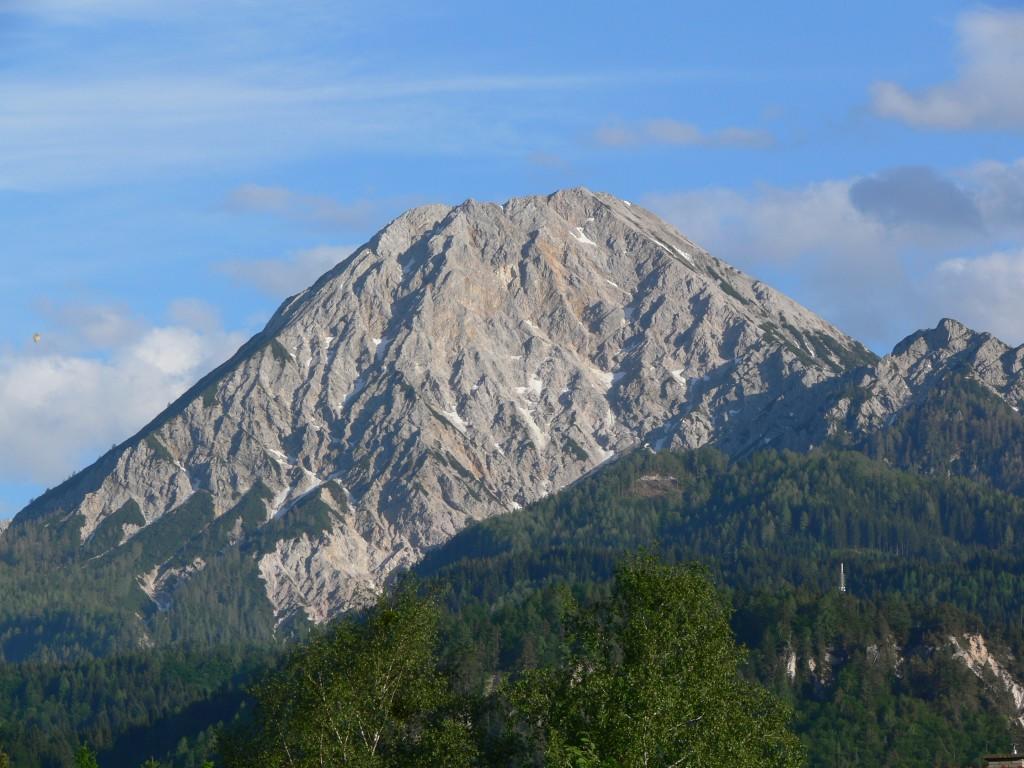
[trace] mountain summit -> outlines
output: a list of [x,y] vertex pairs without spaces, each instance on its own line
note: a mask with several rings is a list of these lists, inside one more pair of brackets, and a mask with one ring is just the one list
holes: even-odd
[[712,442],[738,454],[791,434],[801,410],[780,405],[875,358],[863,347],[809,310],[710,255],[647,210],[607,195],[572,188],[548,196],[417,208],[402,215],[308,289],[284,302],[262,332],[134,437],[22,511],[6,538],[39,524],[66,531],[67,558],[130,575],[156,610],[171,611],[177,593],[231,550],[258,581],[278,623],[295,618],[322,621],[378,593],[390,573],[411,564],[474,519],[500,514],[548,495],[632,447],[695,447]]

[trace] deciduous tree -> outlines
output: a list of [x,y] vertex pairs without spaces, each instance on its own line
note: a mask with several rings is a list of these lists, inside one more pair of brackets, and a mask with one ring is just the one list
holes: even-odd
[[804,756],[798,739],[788,730],[789,711],[763,688],[744,679],[739,672],[745,655],[735,642],[729,624],[729,612],[702,568],[696,566],[666,567],[647,555],[627,561],[618,571],[612,600],[580,615],[574,650],[560,667],[527,673],[512,691],[511,701],[542,765],[568,768],[628,766],[642,768],[727,765],[737,768],[789,768],[800,765]]

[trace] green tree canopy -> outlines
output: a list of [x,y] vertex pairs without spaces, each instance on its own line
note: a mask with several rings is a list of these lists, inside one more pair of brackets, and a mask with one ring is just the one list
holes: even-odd
[[639,556],[619,568],[611,601],[580,614],[576,645],[561,666],[528,673],[515,687],[510,699],[540,764],[569,768],[594,767],[747,766],[787,768],[801,764],[804,754],[797,738],[786,729],[790,712],[764,689],[743,679],[738,671],[745,655],[735,642],[729,624],[729,612],[702,568],[695,566],[663,566],[649,556]]
[[253,766],[299,768],[328,765],[369,767],[426,766],[457,768],[471,765],[474,753],[467,718],[458,716],[445,678],[437,671],[436,656],[438,612],[432,601],[419,598],[408,588],[382,600],[364,623],[346,619],[328,634],[314,639],[290,657],[281,669],[253,690],[259,711],[251,728],[225,741],[225,765],[246,768]]

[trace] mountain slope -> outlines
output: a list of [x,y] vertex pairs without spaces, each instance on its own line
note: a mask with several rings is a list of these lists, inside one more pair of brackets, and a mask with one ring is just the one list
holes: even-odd
[[260,581],[278,623],[299,616],[318,622],[369,599],[394,569],[408,566],[471,521],[512,510],[562,488],[618,453],[639,445],[695,447],[714,441],[733,451],[748,450],[763,441],[765,409],[872,359],[863,347],[796,303],[709,255],[651,214],[616,198],[577,189],[495,205],[470,201],[456,207],[428,206],[405,213],[310,288],[284,303],[262,332],[136,436],[21,512],[5,540],[31,538],[33,526],[57,531],[67,565],[79,560],[133,580],[160,610],[170,610],[178,591],[211,570],[229,548],[241,551]]
[[855,448],[900,467],[927,474],[954,474],[988,482],[999,488],[1017,492],[1024,490],[1024,404],[1024,346],[1014,349],[986,333],[975,332],[953,320],[944,319],[935,328],[914,333],[895,346],[893,352],[878,361],[816,386],[806,397],[803,406],[804,421],[814,427],[791,433],[779,445],[805,450],[815,444],[827,443]]

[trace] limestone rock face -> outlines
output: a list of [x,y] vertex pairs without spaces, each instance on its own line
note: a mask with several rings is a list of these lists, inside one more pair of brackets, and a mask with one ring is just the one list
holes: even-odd
[[[394,570],[409,565],[471,521],[518,508],[553,492],[630,448],[717,445],[738,453],[820,429],[820,414],[807,414],[808,391],[875,359],[861,345],[781,294],[713,257],[652,214],[611,196],[574,189],[543,197],[417,208],[401,216],[312,286],[283,304],[264,330],[139,434],[21,513],[24,521],[57,516],[78,522],[81,543],[97,556],[125,546],[162,520],[199,521],[172,528],[181,541],[175,556],[147,563],[137,580],[158,606],[169,605],[176,587],[206,566],[217,552],[190,550],[192,538],[219,524],[228,546],[263,536],[249,551],[278,619],[301,613],[317,623],[370,598]],[[924,378],[934,341],[927,334],[873,370],[895,404]],[[959,353],[983,365],[992,386],[1020,400],[1020,354],[1013,358],[993,340],[980,344],[963,339]],[[865,411],[866,423],[883,416]]]
[[1011,722],[1020,727],[1024,727],[1024,687],[1008,670],[1006,664],[990,651],[984,637],[979,634],[964,633],[961,637],[949,635],[949,648],[954,658],[962,663],[988,688],[1002,701],[1011,714]]

